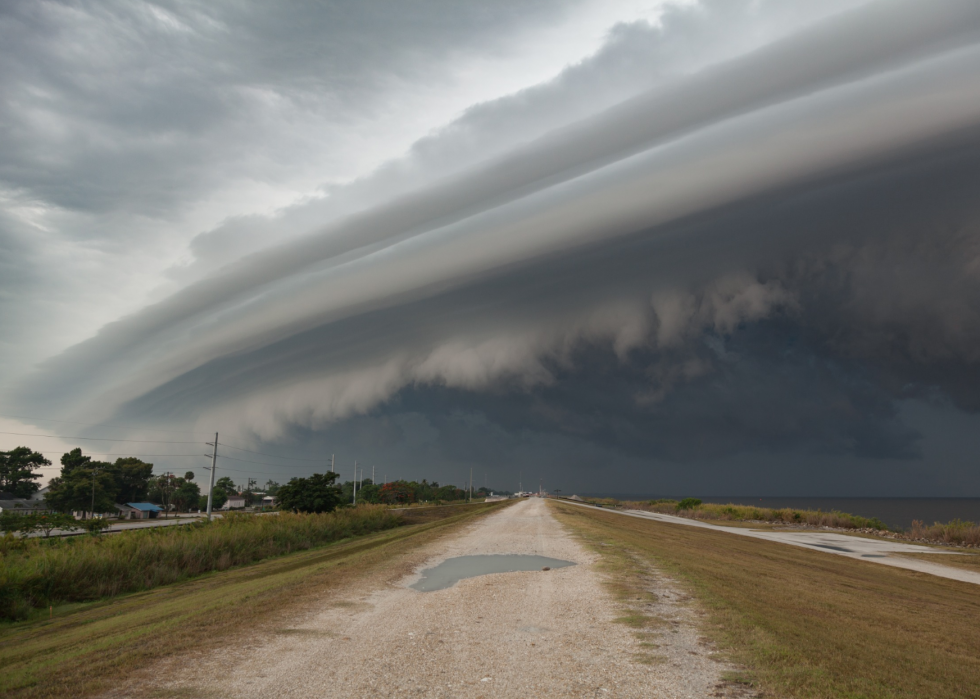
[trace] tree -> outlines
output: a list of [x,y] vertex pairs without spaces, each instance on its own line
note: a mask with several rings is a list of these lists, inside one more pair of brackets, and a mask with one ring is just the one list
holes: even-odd
[[268,495],[275,496],[279,488],[281,487],[279,483],[271,479],[268,479],[264,487],[265,491]]
[[308,478],[294,478],[278,489],[277,498],[281,509],[297,512],[318,513],[329,512],[335,509],[342,501],[341,489],[334,484],[337,477],[335,472],[325,474],[315,474]]
[[412,503],[415,499],[415,493],[410,484],[404,481],[393,481],[383,485],[380,490],[380,501],[387,504],[406,503]]
[[197,505],[201,496],[199,485],[185,479],[177,478],[176,489],[173,496],[173,502],[178,511],[188,511],[193,506]]
[[154,485],[155,489],[153,493],[163,507],[165,514],[169,512],[173,505],[174,495],[178,488],[177,477],[168,472],[157,478]]
[[153,468],[153,464],[144,462],[134,457],[118,458],[110,469],[116,481],[117,489],[116,496],[117,502],[124,503],[145,501],[148,497]]
[[118,490],[118,484],[113,472],[113,465],[106,462],[93,462],[91,458],[82,454],[81,449],[77,448],[61,456],[62,469],[61,474],[49,483],[49,490],[45,498],[46,503],[53,509],[60,512],[80,511],[87,512],[94,508],[94,512],[113,512]]
[[359,487],[357,493],[357,502],[360,502],[376,504],[380,502],[381,488],[369,479],[363,479],[362,483]]
[[51,530],[58,529],[69,531],[80,528],[78,522],[70,515],[58,513],[34,513],[20,514],[5,511],[0,518],[0,529],[9,532],[17,531],[25,535],[40,531],[44,533],[45,537],[50,536]]
[[[215,510],[219,509],[227,502],[228,496],[225,492],[226,491],[215,488],[212,494],[212,509]],[[198,502],[199,508],[203,513],[207,508],[207,495],[201,495]]]
[[227,495],[238,494],[238,489],[230,477],[223,477],[218,479],[215,485],[215,489],[223,490]]
[[34,472],[41,467],[51,465],[51,461],[47,459],[41,454],[23,446],[20,446],[8,452],[0,452],[0,491],[10,493],[19,498],[28,498],[39,489],[39,485],[35,482],[42,474]]

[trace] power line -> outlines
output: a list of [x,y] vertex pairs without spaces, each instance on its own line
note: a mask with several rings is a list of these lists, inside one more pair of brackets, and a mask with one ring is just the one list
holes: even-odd
[[74,436],[51,435],[28,433],[23,433],[0,431],[0,434],[34,437],[44,437],[55,438],[63,440],[107,441],[114,442],[141,443],[153,443],[157,444],[161,443],[172,444],[199,444],[202,442],[194,441],[145,440],[101,438]]
[[307,461],[321,463],[325,463],[325,458],[294,457],[277,455],[248,449],[234,446],[224,443],[219,443],[219,445],[237,450],[260,455],[268,456],[274,458],[286,459],[291,460]]
[[288,466],[289,465],[271,463],[269,462],[261,462],[237,458],[219,454],[217,458],[229,459],[235,461],[254,464],[262,465],[266,465],[280,467]]

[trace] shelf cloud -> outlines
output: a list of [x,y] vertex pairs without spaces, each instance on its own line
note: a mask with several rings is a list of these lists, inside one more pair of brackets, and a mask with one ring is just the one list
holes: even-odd
[[[130,425],[132,435],[159,424],[287,448],[325,438],[391,458],[402,453],[444,464],[567,459],[571,453],[619,455],[632,470],[654,463],[684,469],[755,453],[916,464],[931,453],[924,425],[910,417],[916,404],[972,417],[980,408],[980,227],[980,5],[964,0],[937,3],[885,0],[825,5],[709,2],[663,5],[656,17],[616,24],[597,50],[543,83],[476,104],[374,169],[271,212],[233,215],[185,240],[184,257],[159,270],[160,291],[82,340],[8,379],[6,411]],[[219,177],[189,156],[190,175],[145,161],[129,174],[133,185],[105,187],[82,156],[61,173],[80,182],[69,194],[38,167],[38,155],[14,150],[3,177],[6,185],[93,215],[116,206],[139,208],[144,218],[187,201],[199,177]],[[424,71],[397,52],[370,53],[385,37],[370,35],[350,65],[351,99],[377,105],[380,78],[425,82]],[[312,65],[241,64],[230,54],[223,59],[301,101]],[[125,128],[138,129],[145,120],[217,119],[213,113],[169,115],[142,104]],[[493,30],[460,16],[476,47],[494,45]],[[6,214],[6,250],[19,251],[15,217]],[[575,481],[601,489],[599,474],[580,464]],[[500,29],[521,24],[521,5],[499,15]],[[167,195],[143,201],[146,177]],[[279,148],[283,137],[264,136],[260,148]],[[419,35],[450,56],[459,48]]]

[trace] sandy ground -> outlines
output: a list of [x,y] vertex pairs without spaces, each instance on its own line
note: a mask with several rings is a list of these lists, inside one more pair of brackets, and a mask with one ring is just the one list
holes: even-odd
[[[652,571],[649,578],[656,600],[645,610],[666,621],[645,637],[614,620],[625,612],[604,590],[595,555],[584,548],[550,515],[546,502],[534,498],[477,521],[458,535],[429,545],[426,561],[413,574],[388,584],[377,581],[372,589],[349,590],[302,619],[283,620],[284,628],[257,635],[245,646],[178,660],[181,672],[162,675],[181,679],[157,685],[168,696],[376,697],[708,697],[743,696],[744,688],[720,681],[727,667],[697,632],[695,606],[664,576]],[[422,570],[453,556],[500,553],[533,554],[574,561],[577,565],[556,570],[509,573],[466,579],[445,590],[421,593],[408,588]]]
[[[609,508],[605,511],[623,515],[710,529],[736,535],[793,545],[874,563],[907,569],[974,584],[980,584],[980,573],[973,571],[923,560],[903,557],[903,553],[927,553],[939,556],[960,555],[955,551],[903,543],[895,541],[857,537],[830,532],[812,531],[770,531],[721,526],[686,518],[637,510],[619,511]],[[592,506],[569,503],[584,507]]]

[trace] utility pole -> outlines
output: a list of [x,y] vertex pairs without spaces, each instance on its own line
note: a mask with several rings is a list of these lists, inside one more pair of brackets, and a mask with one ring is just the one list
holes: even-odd
[[215,480],[216,463],[218,440],[218,434],[216,431],[215,438],[213,445],[212,462],[210,473],[210,480],[207,504],[207,518],[210,522],[212,518],[212,512],[213,492]]
[[332,454],[331,457],[331,461],[330,470],[332,473],[335,472],[334,465],[334,454]]
[[472,502],[473,479],[473,471],[472,466],[470,470],[469,487],[469,501]]
[[353,496],[352,505],[356,505],[357,480],[357,463],[355,459],[354,469],[353,492]]
[[376,468],[373,464],[372,469],[372,476],[371,480],[373,485],[375,485],[375,468]]

